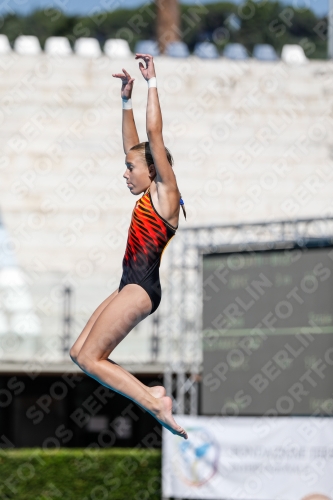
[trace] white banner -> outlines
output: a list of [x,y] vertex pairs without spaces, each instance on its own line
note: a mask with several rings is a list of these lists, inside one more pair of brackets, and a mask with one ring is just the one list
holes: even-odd
[[185,499],[272,500],[333,500],[333,418],[317,417],[212,417],[175,415],[176,422],[185,428],[189,436],[188,441],[176,436],[163,428],[162,465],[162,486],[164,498],[172,497]]

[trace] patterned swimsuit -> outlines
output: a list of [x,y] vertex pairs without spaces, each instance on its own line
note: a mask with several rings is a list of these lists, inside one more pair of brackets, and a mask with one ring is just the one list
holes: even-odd
[[159,270],[162,254],[169,242],[175,234],[178,227],[175,227],[170,224],[161,216],[156,211],[151,198],[150,190],[148,187],[148,191],[137,201],[132,214],[131,223],[129,229],[126,249],[123,261],[123,272],[119,287],[119,291],[128,284],[138,284],[147,291],[152,303],[152,308],[150,315],[157,309],[160,303],[162,293],[159,275]]

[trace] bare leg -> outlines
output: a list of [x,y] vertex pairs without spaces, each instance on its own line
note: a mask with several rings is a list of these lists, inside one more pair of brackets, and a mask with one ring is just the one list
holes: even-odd
[[139,382],[142,387],[146,390],[153,396],[156,398],[158,398],[162,397],[166,395],[166,389],[161,385],[151,387],[149,386],[144,385],[140,380],[135,377],[129,372],[122,367],[114,361],[113,361],[109,359],[107,361],[111,362],[112,364],[116,364],[119,368],[128,374],[133,378],[136,383]]
[[141,382],[123,368],[116,364],[108,362],[108,356],[119,343],[134,327],[151,312],[151,301],[144,289],[138,285],[132,284],[124,287],[117,295],[105,308],[97,318],[78,355],[77,362],[84,372],[88,374],[103,385],[114,390],[132,400],[149,412],[165,427],[175,434],[187,439],[187,433],[174,420],[172,414],[172,401],[170,397],[165,396],[157,398],[153,396]]
[[97,319],[101,313],[110,302],[115,298],[118,293],[118,288],[100,304],[91,316],[88,321],[86,325],[77,339],[73,345],[70,351],[70,356],[73,360],[75,362],[78,355],[87,337],[90,332],[92,327]]
[[[117,289],[100,304],[91,316],[88,321],[86,325],[77,339],[73,345],[70,351],[70,356],[73,361],[77,364],[77,358],[82,347],[91,330],[97,319],[105,308],[109,305],[114,298],[118,295],[118,289]],[[140,384],[151,394],[156,398],[166,396],[166,391],[163,386],[159,386],[149,387],[141,383],[137,378],[130,374],[133,378],[135,382]],[[126,371],[126,373],[130,373],[125,370],[119,365],[116,365],[122,370]],[[116,364],[114,361],[108,360],[110,362]]]

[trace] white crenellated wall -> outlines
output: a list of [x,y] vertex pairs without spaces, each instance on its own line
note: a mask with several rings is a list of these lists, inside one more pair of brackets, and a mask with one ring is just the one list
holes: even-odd
[[[147,88],[134,57],[113,61],[106,56],[90,59],[72,55],[64,57],[46,55],[22,56],[14,53],[1,55],[0,65],[1,141],[0,176],[0,208],[5,227],[11,238],[18,263],[27,274],[31,293],[43,325],[43,333],[36,347],[37,351],[49,342],[48,355],[56,359],[62,327],[60,318],[62,311],[61,286],[68,282],[74,286],[76,319],[73,340],[98,304],[118,286],[121,275],[121,266],[131,214],[136,198],[129,193],[122,177],[125,168],[121,134],[121,118],[120,81],[111,76],[125,67],[135,79],[132,98],[136,123],[141,141],[146,140],[145,127]],[[154,59],[163,118],[165,143],[173,155],[175,171],[188,214],[186,223],[180,212],[180,228],[189,226],[273,220],[332,215],[333,171],[332,153],[333,137],[333,62],[313,61],[301,67],[290,67],[283,63],[235,62],[225,60],[173,59],[162,56]],[[150,316],[116,350],[114,360],[148,361],[151,329]],[[162,287],[167,257],[162,262]]]

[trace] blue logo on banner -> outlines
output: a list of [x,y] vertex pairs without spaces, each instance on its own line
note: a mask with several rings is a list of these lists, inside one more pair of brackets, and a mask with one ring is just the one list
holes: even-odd
[[180,438],[176,440],[178,455],[180,459],[177,463],[176,471],[181,480],[188,485],[199,487],[211,479],[217,473],[219,454],[219,444],[206,428],[200,427],[194,428],[187,428],[189,435],[189,440],[184,440]]

